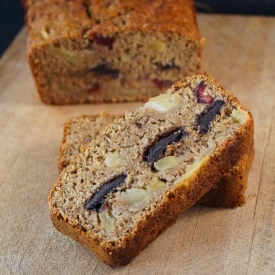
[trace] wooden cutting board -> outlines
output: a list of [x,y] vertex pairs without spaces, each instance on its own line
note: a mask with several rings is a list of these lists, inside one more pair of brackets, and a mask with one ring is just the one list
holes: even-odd
[[249,178],[246,206],[235,209],[217,209],[202,207],[195,207],[182,214],[177,223],[166,231],[129,265],[113,269],[100,262],[83,247],[61,234],[51,225],[47,203],[47,196],[58,175],[57,166],[58,151],[63,131],[63,124],[71,117],[82,114],[94,114],[105,109],[115,114],[138,107],[142,103],[63,106],[47,106],[41,103],[35,94],[34,83],[26,59],[25,39],[27,33],[25,27],[20,33],[0,61],[0,214],[0,274],[73,274],[201,274],[205,275],[222,274],[275,274],[275,18],[235,16],[199,15],[198,19],[201,30],[207,41],[203,56],[203,69],[213,76],[227,89],[233,92],[245,106],[251,110],[255,120],[255,158]]

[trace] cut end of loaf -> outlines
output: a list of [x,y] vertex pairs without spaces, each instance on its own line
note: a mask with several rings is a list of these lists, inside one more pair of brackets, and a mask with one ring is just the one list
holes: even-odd
[[159,0],[150,3],[146,1],[131,2],[122,0],[118,2],[100,1],[59,1],[44,8],[44,1],[24,1],[27,8],[26,22],[29,28],[28,45],[28,58],[39,94],[42,101],[48,104],[66,104],[112,102],[143,101],[164,91],[175,81],[182,78],[199,72],[201,61],[201,54],[204,43],[197,26],[194,5],[192,0],[184,0],[184,6],[180,0],[167,1]]

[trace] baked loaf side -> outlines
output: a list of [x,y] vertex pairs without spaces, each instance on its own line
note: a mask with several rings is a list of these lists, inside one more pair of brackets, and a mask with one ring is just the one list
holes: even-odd
[[[216,183],[214,185],[196,204],[214,207],[228,207],[232,208],[240,206],[244,204],[246,200],[245,194],[244,194],[247,187],[248,176],[254,154],[254,148],[252,143],[248,151],[249,152],[243,152],[237,164]],[[81,147],[92,140],[96,138],[100,131],[104,129],[116,116],[107,113],[106,111],[98,115],[88,115],[72,118],[64,125],[64,133],[60,148],[60,151],[58,163],[60,173],[64,168],[70,164],[75,156],[81,152]]]
[[227,92],[208,75],[198,75],[176,83],[164,94],[153,98],[142,107],[133,112],[126,113],[125,116],[108,125],[99,135],[86,146],[84,151],[77,156],[69,166],[62,171],[56,184],[49,195],[49,203],[52,221],[56,228],[81,243],[106,263],[111,266],[126,264],[169,226],[173,224],[181,212],[195,204],[218,180],[234,166],[253,139],[253,120],[251,115],[231,94]]
[[41,0],[25,2],[27,8],[26,23],[29,27],[28,46],[28,59],[40,97],[46,104],[66,104],[92,102],[119,102],[139,100],[145,100],[164,91],[174,82],[184,77],[198,72],[201,62],[201,53],[204,41],[198,30],[193,0],[174,0],[170,1],[160,0],[149,2],[145,0],[139,1],[111,1],[103,0],[91,1],[87,0],[69,1],[61,0],[57,1],[51,0],[52,4],[45,7],[45,1]]

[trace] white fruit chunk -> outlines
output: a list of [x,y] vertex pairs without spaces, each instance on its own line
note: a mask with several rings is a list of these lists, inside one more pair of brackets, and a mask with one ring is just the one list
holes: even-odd
[[166,157],[165,157],[161,159],[154,163],[154,165],[155,169],[159,171],[164,170],[166,169],[175,167],[178,163],[178,158],[174,156],[168,156]]
[[42,37],[46,40],[50,39],[50,35],[47,29],[47,28],[44,27],[42,28],[40,33]]
[[101,222],[102,227],[106,230],[107,233],[109,233],[115,230],[116,228],[116,220],[109,211],[104,211],[99,213],[99,218]]
[[129,207],[129,210],[135,210],[140,208],[148,202],[150,198],[149,192],[141,188],[130,188],[123,192],[121,194],[121,203],[124,205]]
[[167,48],[165,43],[161,41],[157,40],[156,41],[152,41],[148,43],[148,48],[152,50],[162,52],[166,50],[166,48]]
[[121,165],[124,161],[125,163],[125,159],[117,152],[113,152],[115,153],[108,153],[106,154],[105,163],[107,167],[115,167]]
[[243,124],[248,118],[248,113],[246,111],[242,110],[238,110],[234,109],[231,114],[231,116],[234,122],[236,123]]
[[164,182],[158,178],[154,178],[148,185],[147,187],[150,193],[151,192],[157,191],[165,187],[165,182]]
[[171,109],[179,104],[180,100],[180,96],[175,94],[162,94],[160,95],[150,99],[144,106],[146,108],[154,109],[161,112],[165,112]]

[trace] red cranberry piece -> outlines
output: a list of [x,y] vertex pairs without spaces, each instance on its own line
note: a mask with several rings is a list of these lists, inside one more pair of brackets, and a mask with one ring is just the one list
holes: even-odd
[[100,85],[97,83],[95,83],[92,87],[87,90],[88,95],[89,94],[92,94],[98,92],[100,89]]
[[169,80],[165,80],[153,79],[152,81],[157,88],[160,89],[169,88],[173,83],[173,82]]
[[201,81],[197,86],[195,90],[195,94],[197,97],[198,104],[199,103],[209,104],[213,102],[213,97],[205,93],[206,83],[205,85],[204,81]]
[[111,37],[105,37],[99,34],[95,33],[93,33],[92,36],[92,38],[97,44],[110,47],[113,45],[115,38]]

